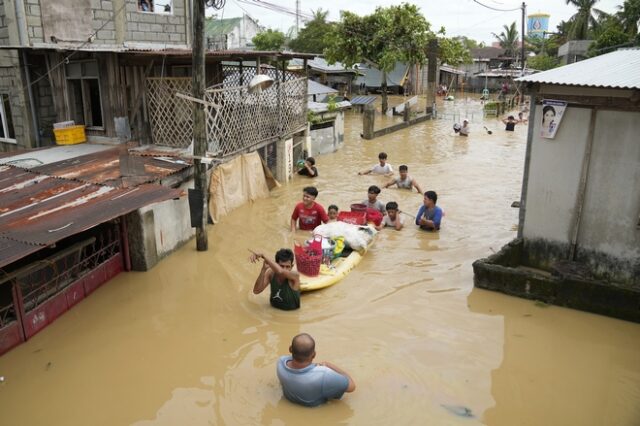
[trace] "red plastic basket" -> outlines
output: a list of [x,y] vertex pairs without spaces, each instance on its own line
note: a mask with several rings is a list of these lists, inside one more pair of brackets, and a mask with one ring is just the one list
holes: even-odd
[[371,208],[367,208],[366,213],[366,220],[369,222],[374,222],[375,225],[379,226],[381,223],[383,219],[383,214],[377,210]]
[[318,237],[316,236],[312,242],[306,248],[296,243],[294,249],[297,271],[303,274],[311,277],[319,275],[320,268],[322,261],[322,237]]
[[367,208],[367,205],[365,204],[352,204],[350,207],[352,212],[366,212]]
[[357,225],[366,225],[366,212],[358,211],[353,211],[349,212],[345,211],[341,211],[338,215],[338,221],[342,221],[346,223]]

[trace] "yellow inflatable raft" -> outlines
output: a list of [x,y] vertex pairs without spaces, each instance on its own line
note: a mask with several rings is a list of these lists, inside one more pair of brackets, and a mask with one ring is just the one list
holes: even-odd
[[318,290],[336,284],[352,271],[360,262],[363,256],[371,245],[374,239],[372,239],[367,248],[360,252],[353,250],[348,256],[335,259],[331,262],[331,266],[322,265],[318,276],[310,277],[300,273],[301,292]]

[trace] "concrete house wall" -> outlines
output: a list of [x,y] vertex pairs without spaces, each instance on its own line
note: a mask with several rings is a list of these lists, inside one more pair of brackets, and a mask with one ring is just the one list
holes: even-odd
[[257,34],[261,32],[261,29],[257,22],[244,13],[239,24],[235,26],[227,36],[227,49],[233,50],[234,49],[243,49],[251,45],[252,45],[252,40]]
[[[30,0],[0,0],[0,45],[29,47],[41,50],[38,54],[31,50],[21,53],[15,50],[5,50],[0,57],[0,94],[9,94],[15,140],[0,140],[0,152],[23,148],[33,148],[38,146],[37,137],[41,138],[40,145],[45,146],[53,143],[52,124],[56,121],[66,120],[66,105],[60,94],[52,93],[50,79],[55,78],[53,73],[49,78],[38,79],[48,72],[59,72],[58,78],[64,80],[64,66],[57,66],[76,47],[101,51],[118,50],[125,48],[155,49],[174,48],[187,48],[190,43],[189,15],[188,0],[171,0],[171,12],[146,12],[139,10],[137,0],[62,0],[52,1]],[[100,72],[100,82],[103,112],[115,105],[116,114],[104,114],[104,132],[87,132],[93,136],[114,136],[113,117],[124,115],[121,105],[113,101],[113,76],[109,79],[108,68],[117,69],[117,62],[105,52],[89,54],[83,53],[74,55],[71,61],[92,59],[98,61]],[[31,95],[28,90],[27,77],[20,69],[28,69],[31,83]],[[35,108],[38,122],[36,131],[30,108]],[[61,53],[43,54],[50,48],[61,49]]]
[[[618,110],[599,107],[595,112],[590,158],[585,162],[589,140],[589,131],[593,108],[576,106],[569,103],[554,139],[544,139],[539,136],[542,112],[542,106],[536,106],[531,149],[526,197],[526,210],[522,230],[525,246],[542,248],[548,258],[567,258],[572,242],[572,236],[576,234],[576,260],[585,262],[599,275],[616,281],[633,282],[640,275],[640,197],[637,192],[640,187],[640,141],[635,130],[640,119],[640,110]],[[619,95],[613,91],[591,89],[590,94],[605,97]],[[580,192],[583,167],[587,167],[584,196],[581,202]],[[562,95],[548,95],[548,99],[563,99]],[[568,97],[580,95],[581,91],[576,88]]]

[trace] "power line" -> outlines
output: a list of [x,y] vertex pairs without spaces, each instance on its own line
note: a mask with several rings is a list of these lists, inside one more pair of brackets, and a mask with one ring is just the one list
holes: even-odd
[[488,9],[494,10],[495,11],[506,12],[517,11],[522,9],[522,7],[520,7],[512,9],[503,9],[497,8],[484,4],[477,0],[471,0],[474,2]]

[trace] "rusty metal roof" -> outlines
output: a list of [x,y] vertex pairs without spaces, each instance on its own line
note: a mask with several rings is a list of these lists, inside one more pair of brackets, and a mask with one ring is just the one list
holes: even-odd
[[640,48],[629,48],[619,50],[557,68],[523,77],[516,80],[521,82],[573,86],[620,89],[640,89]]
[[61,178],[6,165],[0,167],[0,268],[65,238],[138,209],[149,204],[181,197],[183,194],[182,190],[169,188],[154,184],[143,184],[128,188],[117,187]]
[[[98,152],[45,165],[34,167],[30,169],[35,172],[57,177],[91,183],[104,184],[114,186],[129,186],[157,181],[162,178],[190,167],[190,162],[178,158],[170,159],[163,157],[141,156],[132,151],[123,151],[116,148],[110,150]],[[121,162],[126,160],[127,166],[124,171]]]

